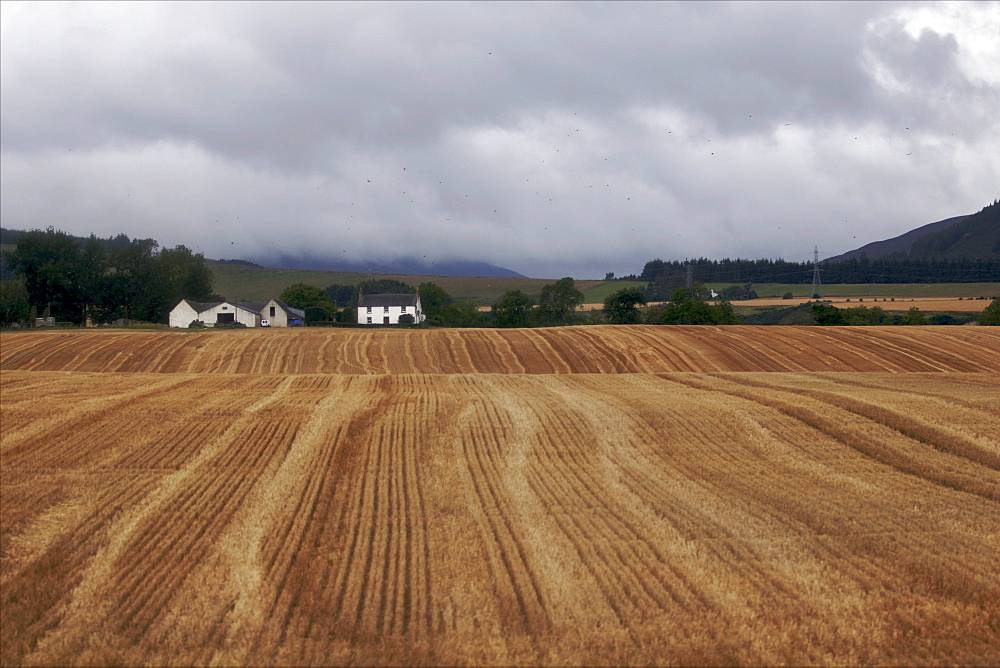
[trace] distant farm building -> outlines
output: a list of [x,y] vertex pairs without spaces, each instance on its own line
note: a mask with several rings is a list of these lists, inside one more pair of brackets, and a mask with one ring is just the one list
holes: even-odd
[[399,318],[404,315],[412,315],[414,324],[426,320],[418,294],[375,294],[373,295],[360,295],[357,311],[357,323],[364,325],[394,325],[399,323]]
[[272,299],[268,301],[252,302],[223,302],[201,303],[182,299],[169,314],[169,323],[170,327],[188,328],[192,322],[200,322],[209,327],[213,327],[219,324],[239,323],[248,327],[259,327],[263,326],[280,327],[303,325],[305,320],[305,311],[291,307],[279,300]]

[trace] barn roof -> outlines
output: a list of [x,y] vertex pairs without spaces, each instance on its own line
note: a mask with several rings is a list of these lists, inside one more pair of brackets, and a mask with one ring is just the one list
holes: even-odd
[[418,295],[412,294],[385,294],[363,295],[359,298],[358,307],[417,306]]
[[198,313],[205,311],[219,305],[225,302],[213,302],[207,303],[197,302],[193,300],[187,299],[183,299],[182,302],[186,303]]
[[190,305],[196,312],[201,313],[225,303],[233,305],[237,308],[259,314],[262,314],[267,305],[272,301],[289,314],[301,319],[305,317],[304,310],[292,307],[282,301],[277,299],[264,301],[242,301],[238,302],[226,301],[219,301],[206,303],[196,302],[192,300],[186,299],[181,301],[183,301]]
[[[285,310],[289,314],[296,316],[299,318],[305,318],[305,310],[289,306],[289,305],[281,300],[275,299],[273,301],[281,308]],[[261,309],[262,311],[264,307],[262,305]],[[265,304],[269,302],[265,302]]]

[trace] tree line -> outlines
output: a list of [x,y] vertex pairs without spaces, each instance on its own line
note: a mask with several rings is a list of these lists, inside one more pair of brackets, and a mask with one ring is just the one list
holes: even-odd
[[30,322],[36,317],[50,317],[57,321],[81,324],[85,322],[109,323],[122,318],[154,323],[165,321],[170,310],[181,299],[204,301],[212,300],[212,275],[200,253],[194,253],[183,245],[161,249],[155,239],[130,239],[125,235],[102,239],[92,235],[85,241],[49,226],[46,230],[33,230],[19,233],[14,251],[5,251],[7,267],[15,278],[4,281],[0,304],[0,322]]
[[[809,262],[791,262],[780,259],[733,259],[713,260],[700,258],[683,262],[655,259],[647,262],[639,275],[620,277],[616,279],[648,282],[647,297],[652,300],[667,299],[677,288],[686,286],[689,273],[697,281],[703,283],[777,283],[810,284],[814,275],[814,265]],[[824,284],[983,282],[999,280],[1000,275],[1000,260],[972,260],[889,258],[871,259],[864,257],[829,263],[820,263],[820,277]]]
[[[750,282],[729,287],[722,295],[714,295],[701,286],[683,287],[691,276],[721,282],[728,278],[764,280],[764,274],[753,274],[749,269],[783,272],[796,264],[779,260],[695,261],[689,273],[687,264],[657,260],[647,262],[638,280],[649,280],[646,289],[626,287],[606,297],[602,309],[582,311],[583,295],[568,276],[543,287],[536,300],[520,290],[509,290],[483,312],[472,300],[455,300],[435,282],[424,282],[415,287],[392,279],[371,279],[356,285],[332,285],[322,289],[302,283],[288,287],[279,297],[291,306],[306,310],[306,321],[356,323],[356,308],[359,294],[418,293],[429,325],[444,327],[525,327],[585,324],[737,324],[742,322],[727,300],[755,297]],[[163,323],[178,300],[221,301],[225,298],[212,293],[212,275],[201,256],[182,246],[162,250],[154,239],[131,239],[122,234],[115,237],[81,239],[51,228],[18,233],[16,249],[4,253],[5,266],[15,278],[0,281],[0,323],[27,322],[39,315],[77,324],[86,322],[107,323],[120,319]],[[862,309],[841,314],[845,324],[891,324],[879,311]],[[819,308],[807,314],[813,323],[841,322],[832,310]],[[878,266],[884,261],[849,260],[836,265]],[[904,324],[921,324],[920,314],[910,312]],[[865,281],[853,280],[848,282],[891,282],[882,274]],[[984,313],[988,325],[998,306]],[[661,305],[646,307],[649,301],[664,301]],[[794,282],[786,273],[782,282]],[[997,273],[984,278],[996,280]]]

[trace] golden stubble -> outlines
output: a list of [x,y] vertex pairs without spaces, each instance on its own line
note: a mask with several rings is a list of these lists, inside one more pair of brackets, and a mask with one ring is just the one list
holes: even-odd
[[996,641],[1000,612],[998,469],[1000,409],[993,334],[932,328],[919,332],[782,329],[761,340],[758,328],[606,328],[506,331],[320,332],[204,335],[90,336],[84,346],[58,335],[3,337],[0,468],[3,478],[1,579],[3,664],[341,664],[1000,663]]

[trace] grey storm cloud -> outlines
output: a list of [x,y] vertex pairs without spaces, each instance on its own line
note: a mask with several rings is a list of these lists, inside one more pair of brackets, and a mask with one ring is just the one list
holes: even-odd
[[590,277],[638,270],[650,258],[762,256],[804,259],[815,243],[831,255],[935,220],[975,210],[996,198],[1000,172],[1000,89],[997,35],[1000,9],[997,4],[844,3],[4,3],[2,7],[2,194],[4,227],[54,226],[77,233],[127,233],[190,245],[209,256],[234,257],[280,252],[366,259],[409,255],[491,261],[532,275]]

